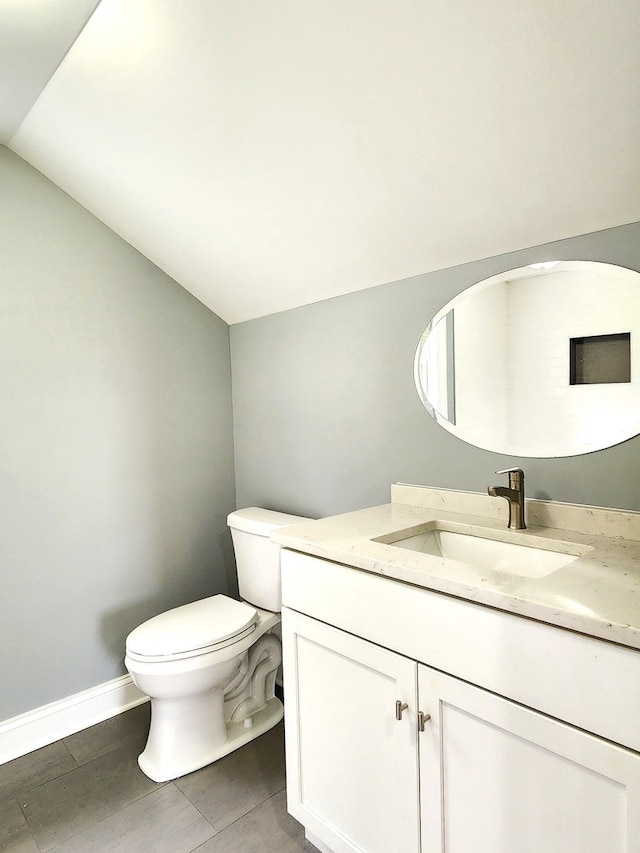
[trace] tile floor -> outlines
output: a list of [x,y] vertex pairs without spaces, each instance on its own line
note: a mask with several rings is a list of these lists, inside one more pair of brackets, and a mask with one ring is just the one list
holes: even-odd
[[283,724],[212,765],[173,782],[155,784],[139,770],[136,759],[146,740],[150,706],[146,704],[8,763],[0,766],[0,850],[9,853],[190,853],[312,853],[316,849],[305,840],[303,828],[286,813],[285,798]]

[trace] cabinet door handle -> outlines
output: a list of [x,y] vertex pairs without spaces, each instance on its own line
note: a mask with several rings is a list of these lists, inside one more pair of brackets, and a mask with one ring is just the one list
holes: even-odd
[[423,711],[418,711],[417,717],[418,725],[418,732],[425,732],[425,723],[431,719],[431,715],[427,713],[421,712]]
[[404,703],[400,700],[397,700],[395,704],[395,714],[396,720],[402,720],[402,712],[408,708],[408,704]]

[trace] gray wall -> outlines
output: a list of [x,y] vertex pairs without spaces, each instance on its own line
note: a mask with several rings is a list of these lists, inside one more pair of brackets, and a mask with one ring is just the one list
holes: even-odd
[[[0,146],[0,630],[0,720],[93,686],[123,673],[123,640],[130,629],[158,611],[216,592],[235,591],[235,573],[225,516],[235,505],[228,326],[15,154]],[[412,367],[415,344],[432,313],[465,287],[493,273],[552,256],[609,261],[640,270],[640,223],[402,281],[231,327],[237,506],[259,505],[320,516],[389,501],[389,483],[403,481],[483,491],[496,468],[520,461],[526,469],[529,494],[570,501],[640,510],[640,437],[596,454],[560,460],[520,460],[475,449],[438,428],[423,410],[413,386]]]
[[233,570],[225,516],[235,506],[228,326],[70,198],[6,148],[0,147],[0,562],[2,585],[0,595],[0,720],[96,685],[123,673],[124,636],[140,621],[169,607],[226,589]]
[[413,385],[413,360],[416,343],[431,316],[457,293],[476,282],[502,271],[549,258],[605,261],[640,270],[640,222],[420,276],[231,327],[237,505],[258,505],[320,517],[389,501],[389,484],[399,481],[484,492],[488,483],[502,482],[493,471],[518,462],[526,471],[528,495],[562,501],[640,510],[640,437],[601,452],[561,459],[530,459],[505,456],[474,448],[439,428],[423,409]]

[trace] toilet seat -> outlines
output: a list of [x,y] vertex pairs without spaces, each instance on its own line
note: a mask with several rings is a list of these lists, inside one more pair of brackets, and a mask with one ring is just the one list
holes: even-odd
[[146,621],[131,632],[126,640],[126,653],[129,658],[143,662],[180,660],[206,654],[234,644],[254,632],[259,619],[258,611],[248,604],[231,599],[224,595],[215,595],[162,613]]

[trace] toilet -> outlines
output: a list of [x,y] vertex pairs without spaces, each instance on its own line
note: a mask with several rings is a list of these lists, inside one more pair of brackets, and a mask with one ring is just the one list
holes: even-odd
[[133,630],[127,637],[125,663],[135,685],[151,699],[151,723],[146,745],[138,760],[140,768],[153,781],[162,782],[177,778],[209,764],[257,737],[278,723],[283,718],[283,706],[275,691],[275,680],[281,660],[281,643],[277,633],[281,610],[280,548],[268,538],[273,529],[309,520],[301,517],[254,507],[233,512],[228,517],[236,559],[241,602],[220,594],[175,608],[150,619]]

